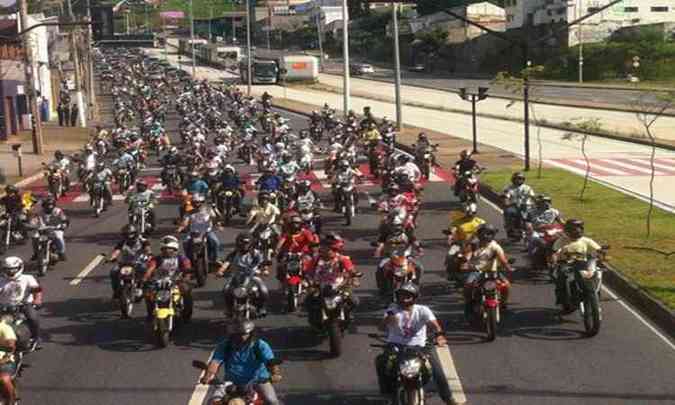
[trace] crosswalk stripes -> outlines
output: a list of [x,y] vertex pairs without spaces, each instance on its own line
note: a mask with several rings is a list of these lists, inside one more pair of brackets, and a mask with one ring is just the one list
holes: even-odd
[[[651,164],[649,158],[621,157],[613,157],[611,158],[595,158],[589,159],[591,176],[598,177],[625,176],[649,176],[651,172]],[[569,170],[579,174],[584,174],[586,170],[586,161],[583,159],[547,159],[544,162],[553,166]],[[655,176],[663,177],[668,176],[675,176],[675,158],[658,158],[654,160]]]

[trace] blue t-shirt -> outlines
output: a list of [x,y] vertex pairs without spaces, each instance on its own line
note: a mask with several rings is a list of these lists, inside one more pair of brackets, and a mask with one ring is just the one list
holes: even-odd
[[281,186],[282,180],[279,176],[273,175],[268,176],[264,175],[258,179],[257,184],[259,185],[260,191],[264,191],[273,192],[277,191]]
[[208,184],[204,181],[200,179],[197,180],[192,182],[187,186],[188,193],[193,194],[201,194],[206,195],[208,192],[209,188]]
[[224,381],[230,381],[237,385],[245,385],[251,382],[260,382],[270,379],[270,374],[265,364],[275,358],[272,350],[268,343],[260,339],[258,339],[237,350],[231,348],[227,339],[218,344],[214,352],[212,360],[222,363],[225,377]]
[[221,180],[222,187],[223,186],[226,190],[231,189],[235,189],[240,187],[240,180],[238,176],[223,176]]

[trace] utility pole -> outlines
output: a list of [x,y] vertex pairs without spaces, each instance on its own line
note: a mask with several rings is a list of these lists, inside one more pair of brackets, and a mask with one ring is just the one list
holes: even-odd
[[270,33],[272,25],[272,11],[271,7],[268,6],[268,18],[267,33],[266,37],[267,41],[267,49],[270,50],[271,48],[271,42]]
[[343,111],[345,118],[351,108],[350,91],[350,82],[349,59],[349,45],[348,22],[349,17],[348,14],[347,0],[343,0],[342,3],[343,31],[342,39],[343,39],[343,106]]
[[191,41],[191,48],[192,70],[192,75],[195,80],[196,78],[196,62],[195,58],[194,29],[194,19],[193,4],[193,0],[190,0],[190,19]]
[[247,96],[251,96],[252,78],[252,62],[253,56],[251,50],[251,37],[250,4],[250,0],[246,0],[246,25],[247,47]]
[[208,34],[209,42],[213,41],[212,40],[212,27],[213,11],[213,7],[211,4],[209,7],[209,14],[210,18],[209,19],[208,30]]
[[[31,113],[31,120],[33,152],[38,155],[42,155],[44,150],[43,143],[41,123],[41,119],[37,102],[37,96],[33,70],[33,57],[32,48],[29,35],[24,35],[23,43],[25,62],[25,75],[27,88],[25,92],[27,104],[29,102]],[[28,28],[28,9],[27,0],[19,0],[20,4],[19,10],[20,24],[20,32]]]
[[318,42],[320,52],[319,63],[319,71],[322,72],[323,70],[324,54],[323,50],[322,37],[321,14],[322,12],[320,6],[317,15],[316,20],[317,24]]
[[402,114],[401,91],[400,55],[399,46],[399,35],[398,18],[397,14],[398,10],[397,3],[392,3],[392,14],[393,26],[394,48],[395,72],[395,90],[396,112],[396,126],[397,130],[400,130],[402,126]]
[[[578,70],[579,68],[579,83],[583,83],[583,66],[584,62],[583,57],[583,42],[582,29],[582,25],[580,22],[578,25],[579,55],[579,62],[578,60],[579,65]],[[582,0],[578,0],[578,13],[577,18],[581,17],[583,12],[582,5]]]
[[[71,45],[71,55],[74,65],[75,76],[74,80],[75,88],[75,98],[78,108],[78,118],[79,126],[86,127],[85,105],[81,85],[81,71],[79,51],[77,41],[75,36],[76,32],[75,27],[70,33]],[[71,21],[74,21],[74,15],[72,9],[72,1],[68,0],[68,5],[69,17]]]
[[[89,25],[88,30],[88,39],[87,43],[88,47],[88,68],[89,72],[88,79],[89,82],[88,95],[90,102],[90,119],[94,120],[98,119],[98,106],[95,95],[94,77],[93,54],[92,48],[93,36],[93,30],[92,25]],[[91,21],[91,4],[90,0],[86,0],[87,14],[87,18],[90,23]]]

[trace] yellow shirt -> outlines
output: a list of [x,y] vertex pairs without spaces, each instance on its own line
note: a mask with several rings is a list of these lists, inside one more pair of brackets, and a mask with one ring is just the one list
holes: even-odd
[[565,235],[564,235],[554,243],[553,250],[556,251],[560,251],[560,258],[563,260],[578,260],[583,261],[588,260],[591,254],[601,249],[600,245],[591,239],[585,236],[573,241]]
[[10,356],[9,361],[13,361],[13,354],[2,349],[1,348],[7,347],[9,341],[16,341],[17,339],[16,335],[13,329],[10,325],[3,321],[0,321],[0,364],[7,360],[6,356]]
[[457,241],[463,241],[471,239],[477,230],[485,221],[478,217],[468,218],[464,216],[455,220],[451,222],[450,227],[451,231],[454,227],[455,231],[454,239]]
[[270,224],[276,221],[280,214],[280,210],[274,205],[270,203],[264,208],[260,206],[256,206],[250,211],[249,216],[250,220],[255,222],[257,224],[265,225]]
[[381,139],[381,135],[377,129],[372,129],[374,130],[369,130],[364,133],[364,140],[368,142],[378,141]]

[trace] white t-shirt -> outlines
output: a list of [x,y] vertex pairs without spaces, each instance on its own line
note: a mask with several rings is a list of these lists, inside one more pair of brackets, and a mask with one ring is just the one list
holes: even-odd
[[16,280],[11,280],[4,277],[0,277],[0,305],[16,305],[24,303],[32,303],[33,297],[29,290],[40,287],[34,276],[23,274]]
[[422,347],[426,346],[427,336],[427,323],[437,320],[432,311],[427,306],[414,304],[411,313],[405,311],[395,304],[391,304],[387,311],[393,311],[398,321],[395,326],[388,326],[387,335],[386,339],[388,343],[399,344],[409,346],[418,346]]

